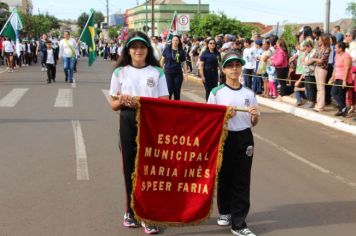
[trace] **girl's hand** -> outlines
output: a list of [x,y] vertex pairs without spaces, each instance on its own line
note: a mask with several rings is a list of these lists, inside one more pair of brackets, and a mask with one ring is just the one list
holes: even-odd
[[252,115],[250,116],[259,116],[260,114],[256,106],[252,106],[248,108],[248,112]]

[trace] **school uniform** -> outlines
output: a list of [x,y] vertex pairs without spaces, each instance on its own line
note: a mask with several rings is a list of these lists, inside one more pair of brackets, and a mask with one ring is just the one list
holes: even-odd
[[[252,129],[251,114],[248,112],[238,112],[228,121],[228,135],[225,141],[224,148],[222,165],[219,174],[218,190],[217,194],[218,210],[221,215],[227,215],[231,214],[231,222],[233,231],[247,228],[245,220],[248,214],[250,207],[250,186],[251,170],[254,151],[254,142],[251,127]],[[208,101],[209,104],[217,104],[236,107],[242,109],[252,106],[257,106],[257,101],[253,91],[241,85],[240,88],[235,89],[225,84],[222,84],[211,91]]]
[[58,55],[55,49],[51,48],[44,51],[43,52],[43,59],[42,63],[46,65],[47,71],[47,82],[50,83],[51,83],[51,81],[55,82],[56,74],[56,66],[58,58]]
[[[157,98],[163,96],[167,96],[168,94],[167,84],[165,76],[161,68],[155,67],[149,65],[143,68],[138,68],[128,65],[128,66],[116,68],[112,74],[110,90],[109,94],[111,95],[126,94],[132,96],[140,96]],[[131,176],[134,170],[137,149],[136,142],[137,129],[136,122],[136,110],[128,107],[125,107],[120,110],[120,128],[119,133],[123,163],[124,176],[126,189],[127,205],[127,210],[126,212],[133,215],[133,211],[130,204],[131,203],[132,181]]]

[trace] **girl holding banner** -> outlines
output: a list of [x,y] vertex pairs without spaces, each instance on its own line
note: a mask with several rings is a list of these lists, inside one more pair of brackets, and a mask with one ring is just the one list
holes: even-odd
[[[258,123],[259,115],[255,94],[250,89],[243,87],[239,80],[240,75],[245,61],[239,57],[233,51],[224,56],[222,63],[222,70],[226,77],[226,82],[212,90],[207,103],[236,107],[237,113],[228,121],[228,135],[225,141],[223,155],[222,165],[219,174],[217,199],[220,216],[216,223],[221,226],[227,226],[231,225],[231,231],[234,235],[243,236],[256,236],[248,228],[245,220],[248,214],[250,206],[250,185],[251,171],[254,149],[254,142],[251,128]],[[241,108],[246,108],[246,112],[243,112]]]
[[[168,92],[166,78],[156,59],[149,39],[144,33],[137,31],[131,33],[128,37],[119,59],[113,72],[111,81],[110,94],[112,98],[111,103],[111,108],[115,111],[120,110],[120,126],[119,135],[121,143],[120,143],[123,161],[123,167],[126,189],[127,209],[124,215],[123,225],[127,227],[139,227],[138,223],[134,217],[134,213],[131,207],[131,203],[132,181],[131,177],[135,167],[135,161],[137,150],[137,145],[135,140],[137,135],[136,116],[136,111],[137,101],[135,97],[139,96],[168,99]],[[146,234],[154,234],[159,233],[159,228],[155,226],[150,226],[142,223]]]

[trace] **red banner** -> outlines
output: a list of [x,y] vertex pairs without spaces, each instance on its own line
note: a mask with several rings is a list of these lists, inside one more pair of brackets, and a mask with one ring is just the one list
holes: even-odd
[[217,178],[217,173],[221,163],[223,143],[227,132],[223,127],[232,111],[225,106],[147,98],[140,98],[137,116],[138,126],[138,135],[137,139],[138,149],[135,171],[133,178],[133,191],[131,204],[138,219],[157,224],[173,225],[192,224],[197,223],[209,217]]

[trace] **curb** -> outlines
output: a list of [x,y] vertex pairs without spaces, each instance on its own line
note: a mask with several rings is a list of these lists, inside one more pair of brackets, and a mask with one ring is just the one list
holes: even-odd
[[[256,96],[259,104],[265,106],[272,108],[276,110],[282,111],[304,119],[316,122],[324,125],[356,136],[356,126],[344,123],[342,120],[315,112],[313,111],[309,111],[305,109],[296,107],[292,105],[281,102],[276,101],[258,96]],[[190,75],[189,74],[188,79],[198,82],[201,82],[200,78]]]
[[342,120],[332,117],[318,113],[313,111],[309,111],[305,109],[301,108],[295,107],[291,105],[279,102],[265,98],[257,96],[258,103],[261,105],[267,106],[277,110],[285,112],[304,119],[320,123],[326,126],[349,133],[353,135],[356,135],[356,126],[344,123]]

